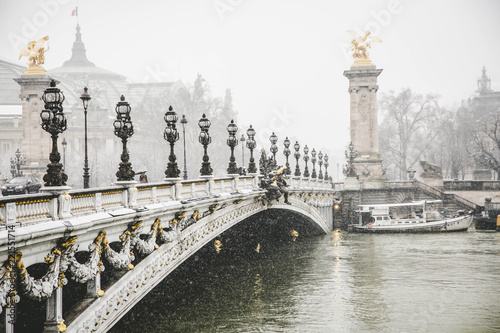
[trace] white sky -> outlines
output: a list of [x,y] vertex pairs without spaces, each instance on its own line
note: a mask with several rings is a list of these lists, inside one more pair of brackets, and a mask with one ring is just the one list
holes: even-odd
[[[409,87],[420,93],[434,92],[440,94],[444,105],[454,105],[473,94],[484,64],[493,80],[493,89],[500,90],[500,1],[494,0],[398,0],[365,0],[343,1],[321,0],[145,0],[141,1],[119,0],[80,0],[78,4],[80,26],[88,58],[98,66],[127,76],[131,82],[181,80],[192,83],[199,71],[211,85],[214,95],[223,97],[225,88],[232,88],[234,108],[238,111],[240,127],[252,124],[260,134],[261,143],[269,146],[267,138],[271,131],[276,131],[281,143],[284,135],[316,149],[330,152],[332,162],[343,161],[342,153],[349,141],[349,107],[348,80],[341,74],[353,63],[344,51],[351,39],[346,30],[364,30],[366,26],[384,42],[373,46],[371,52],[373,63],[384,70],[379,77],[379,93]],[[46,54],[46,69],[56,68],[69,59],[75,31],[76,19],[70,14],[77,2],[73,0],[0,0],[0,58],[24,65],[26,60],[17,60],[21,46],[12,39],[31,40],[50,35],[50,49]]]

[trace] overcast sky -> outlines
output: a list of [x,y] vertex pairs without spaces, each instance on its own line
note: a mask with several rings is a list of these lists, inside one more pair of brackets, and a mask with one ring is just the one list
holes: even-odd
[[[211,85],[214,94],[222,97],[226,88],[232,88],[234,108],[238,111],[240,125],[253,125],[262,138],[274,130],[281,140],[286,136],[331,153],[332,160],[344,158],[339,154],[349,142],[349,107],[348,80],[341,74],[353,63],[346,51],[351,39],[346,30],[370,30],[384,42],[373,45],[371,52],[373,63],[384,70],[379,77],[379,93],[409,87],[420,93],[440,93],[442,104],[453,106],[473,94],[483,65],[487,67],[494,89],[500,90],[500,0],[450,0],[446,1],[426,0],[341,1],[323,0],[144,0],[140,1],[118,0],[80,0],[78,4],[79,21],[89,60],[98,66],[127,76],[131,82],[148,82],[180,80],[193,83],[197,73],[201,73]],[[50,50],[46,54],[46,69],[57,68],[70,57],[77,19],[70,14],[77,4],[75,0],[0,0],[0,58],[24,65],[25,59],[18,60],[20,49],[28,41],[50,35]]]

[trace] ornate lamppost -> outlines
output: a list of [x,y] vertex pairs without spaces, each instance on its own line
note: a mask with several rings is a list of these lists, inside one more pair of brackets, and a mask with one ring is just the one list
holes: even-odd
[[254,150],[256,146],[256,142],[254,138],[256,133],[256,132],[252,127],[252,125],[249,126],[251,127],[247,130],[247,134],[248,138],[246,142],[247,148],[251,149],[250,150],[250,156],[248,172],[251,173],[257,173],[255,162],[253,155],[253,150]]
[[327,169],[329,165],[328,161],[329,159],[328,155],[326,153],[324,157],[325,173],[324,178],[325,180],[329,180],[329,178],[328,174]]
[[229,134],[229,138],[227,140],[227,144],[230,148],[231,149],[231,153],[229,163],[227,170],[228,175],[229,174],[237,174],[238,172],[237,165],[235,161],[234,153],[234,149],[238,143],[238,140],[235,135],[238,129],[237,125],[235,123],[234,125],[234,120],[231,120],[230,124],[227,126],[227,130]]
[[83,170],[84,170],[83,177],[84,189],[89,188],[89,179],[90,175],[89,174],[88,160],[87,139],[87,110],[89,102],[91,98],[88,92],[88,88],[86,87],[85,86],[84,91],[80,97],[83,103],[84,111],[84,122],[85,126],[84,133],[84,166]]
[[319,169],[318,179],[323,179],[322,167],[323,163],[323,155],[321,151],[320,151],[318,155],[318,159]]
[[356,171],[354,164],[354,160],[357,156],[358,155],[356,151],[354,151],[354,146],[352,142],[349,145],[349,153],[346,149],[345,154],[346,159],[348,159],[348,163],[344,168],[343,172],[346,176],[347,177],[358,177]]
[[65,160],[66,154],[67,142],[64,137],[62,141],[63,151],[63,172],[65,169]]
[[313,169],[312,171],[311,178],[315,179],[317,176],[315,166],[317,160],[316,157],[316,152],[314,148],[313,149],[311,152],[311,157],[312,155],[311,161],[313,165]]
[[291,143],[287,136],[286,139],[284,141],[284,145],[285,147],[283,152],[286,158],[286,168],[285,173],[286,175],[290,175],[291,174],[289,162],[289,156],[291,153],[289,147]]
[[301,175],[299,164],[300,153],[299,148],[300,150],[300,146],[297,140],[296,143],[294,145],[294,149],[295,151],[294,156],[296,160],[296,166],[294,175],[298,177],[302,176]]
[[46,131],[51,134],[52,142],[52,151],[49,156],[50,163],[47,166],[47,172],[43,177],[46,186],[65,186],[68,177],[62,170],[62,165],[60,162],[60,155],[57,148],[57,143],[58,135],[67,129],[67,121],[65,113],[64,115],[62,104],[65,98],[63,94],[56,86],[56,82],[51,79],[50,87],[45,90],[42,99],[45,103],[44,108],[40,114],[42,122],[42,128]]
[[203,176],[211,176],[213,171],[210,164],[209,159],[207,152],[207,147],[211,142],[211,138],[208,132],[210,127],[211,123],[206,117],[204,113],[198,123],[201,130],[199,137],[199,142],[203,145],[204,149],[204,154],[203,159],[202,166],[199,173]]
[[308,177],[310,176],[308,168],[307,163],[309,159],[308,152],[309,154],[309,148],[305,145],[303,150],[304,154],[304,156],[303,158],[305,162],[304,174],[303,175],[304,177]]
[[241,134],[240,141],[241,141],[242,151],[242,168],[244,168],[245,163],[244,159],[245,143],[246,140],[244,134]]
[[15,153],[15,157],[10,159],[11,167],[11,173],[13,178],[18,177],[22,177],[23,173],[20,169],[21,165],[25,165],[26,163],[26,158],[24,157],[20,157],[23,155],[18,147]]
[[125,101],[125,97],[122,95],[115,109],[117,115],[116,119],[113,124],[114,128],[114,133],[117,137],[121,138],[123,147],[121,157],[121,161],[119,165],[119,169],[116,174],[118,181],[133,181],[135,174],[129,161],[129,156],[127,148],[127,139],[131,137],[134,133],[133,126],[130,115],[131,108],[128,102]]
[[278,138],[275,134],[274,132],[273,132],[269,139],[271,143],[271,145],[270,150],[273,155],[273,159],[276,163],[276,154],[278,150],[278,148],[276,144],[278,140]]
[[183,179],[186,180],[188,179],[187,169],[186,156],[186,144],[185,127],[188,122],[184,114],[180,122],[182,124],[183,130],[183,152],[184,162]]
[[178,119],[177,114],[173,110],[171,105],[168,110],[164,115],[164,119],[167,125],[164,131],[164,139],[170,143],[170,149],[169,160],[165,174],[167,178],[178,178],[180,174],[176,160],[176,156],[174,152],[174,146],[175,142],[179,139],[179,134],[176,128],[176,123]]

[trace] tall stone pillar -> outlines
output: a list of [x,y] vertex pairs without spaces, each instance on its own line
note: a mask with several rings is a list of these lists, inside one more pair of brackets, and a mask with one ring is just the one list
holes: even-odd
[[350,106],[350,129],[351,141],[357,154],[353,162],[360,182],[362,182],[365,189],[374,188],[383,188],[385,184],[379,150],[377,103],[377,78],[383,69],[377,69],[375,65],[368,61],[368,63],[355,62],[351,69],[347,70],[343,73],[349,80]]
[[28,72],[21,75],[22,78],[14,79],[21,87],[21,92],[19,96],[22,101],[22,125],[23,129],[22,144],[22,153],[27,161],[26,165],[22,166],[25,175],[34,176],[41,179],[46,169],[49,162],[49,155],[51,151],[51,136],[42,129],[40,114],[44,106],[43,100],[41,98],[46,88],[49,87],[51,77],[45,73],[34,74]]

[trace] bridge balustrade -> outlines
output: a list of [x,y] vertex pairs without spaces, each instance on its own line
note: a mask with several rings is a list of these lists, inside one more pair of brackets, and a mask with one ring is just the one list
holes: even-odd
[[[133,186],[113,186],[90,189],[71,190],[61,194],[43,193],[28,195],[5,197],[0,198],[0,223],[5,225],[9,223],[17,223],[22,226],[63,218],[74,217],[114,210],[135,206],[177,200],[198,198],[225,193],[230,193],[258,188],[260,175],[236,176],[229,177],[196,179],[183,181],[172,181],[159,183],[137,184]],[[308,188],[331,189],[333,184],[329,181],[298,177],[286,177],[288,185],[293,188]]]

